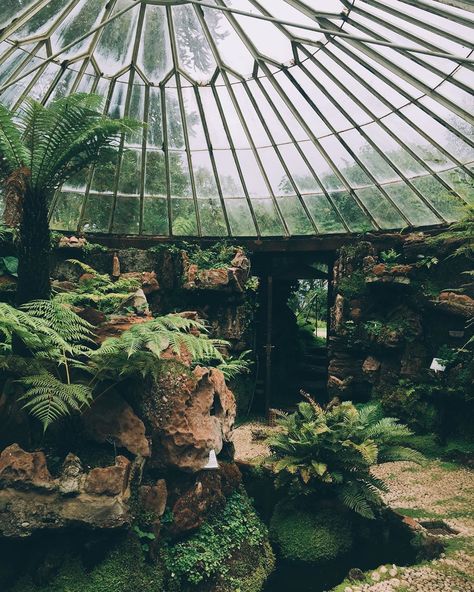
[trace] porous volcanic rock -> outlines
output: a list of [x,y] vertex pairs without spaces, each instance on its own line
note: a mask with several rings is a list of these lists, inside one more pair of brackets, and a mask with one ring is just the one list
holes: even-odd
[[88,474],[85,480],[84,491],[89,494],[111,496],[123,495],[127,493],[130,473],[130,461],[126,458],[122,456],[117,456],[116,461],[114,466],[93,468]]
[[179,535],[194,530],[203,524],[210,510],[224,504],[227,497],[240,485],[242,478],[240,471],[234,463],[221,463],[219,470],[203,471],[197,473],[194,484],[178,497],[172,508],[173,520],[170,530],[173,535]]
[[159,479],[155,485],[145,485],[140,487],[140,501],[143,508],[148,511],[153,513],[155,516],[160,517],[164,514],[166,507],[168,497],[168,493],[166,481],[163,479]]
[[187,254],[183,252],[182,254],[185,279],[183,286],[184,290],[216,290],[230,292],[243,292],[245,288],[245,284],[249,276],[250,268],[250,262],[242,250],[238,250],[230,265],[226,267],[211,269],[200,269],[197,264],[190,263]]
[[86,437],[95,442],[104,443],[111,440],[119,447],[125,448],[133,454],[145,457],[150,456],[150,446],[145,434],[145,427],[142,421],[134,412],[132,408],[121,395],[113,391],[95,400],[93,404],[84,414],[83,421]]
[[53,480],[47,466],[45,454],[41,451],[35,452],[25,452],[19,445],[15,443],[3,450],[0,456],[0,487],[11,487],[20,489],[33,487],[37,489],[50,489],[54,488]]
[[143,291],[145,295],[151,294],[160,290],[160,285],[157,278],[156,272],[145,272],[132,272],[124,273],[120,275],[120,279],[124,279],[137,280],[140,284]]
[[188,374],[172,373],[164,373],[163,377],[155,384],[144,412],[146,416],[145,423],[149,423],[152,434],[152,462],[154,466],[175,468],[193,472],[199,471],[208,463],[210,450],[215,450],[216,454],[220,453],[225,443],[231,441],[231,434],[236,414],[236,402],[233,394],[226,385],[221,370],[198,367]]
[[69,454],[64,461],[61,473],[58,478],[53,479],[46,465],[46,458],[43,452],[28,452],[21,449],[17,443],[5,449],[0,457],[0,535],[7,537],[26,537],[37,531],[82,526],[98,529],[120,528],[130,523],[127,501],[129,494],[130,461],[123,457],[117,457],[115,466],[92,469],[88,474],[84,473],[80,459],[73,454]]

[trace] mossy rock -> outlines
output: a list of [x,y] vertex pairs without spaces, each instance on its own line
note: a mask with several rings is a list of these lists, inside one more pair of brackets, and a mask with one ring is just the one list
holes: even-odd
[[283,558],[287,560],[317,563],[331,561],[348,553],[351,549],[353,541],[351,524],[346,513],[337,507],[317,508],[313,509],[304,507],[296,509],[297,504],[278,503],[270,522],[270,532],[271,540],[277,544]]
[[83,564],[80,557],[72,555],[62,562],[56,574],[51,580],[40,585],[35,584],[36,577],[29,575],[22,578],[11,588],[11,592],[65,592],[164,592],[163,575],[161,565],[146,563],[139,541],[133,537],[127,537],[124,541],[114,547],[108,554],[105,559],[91,570],[87,570]]

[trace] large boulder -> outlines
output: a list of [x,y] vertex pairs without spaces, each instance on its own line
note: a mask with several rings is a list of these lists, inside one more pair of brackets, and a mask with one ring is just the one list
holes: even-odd
[[131,406],[117,392],[113,391],[95,400],[91,407],[83,414],[83,420],[86,437],[101,444],[112,440],[119,448],[125,448],[133,454],[145,457],[150,456],[150,446],[145,434],[145,427],[142,421],[134,412]]
[[26,452],[15,443],[3,451],[0,457],[0,535],[7,537],[26,537],[37,531],[82,526],[98,529],[118,528],[129,524],[130,519],[127,501],[130,494],[129,485],[131,464],[129,460],[119,456],[113,466],[93,469],[88,473],[84,473],[81,461],[77,456],[70,454],[65,459],[60,475],[56,478],[52,477],[46,464],[46,458],[43,452]]
[[152,434],[152,462],[154,466],[173,468],[194,472],[201,470],[208,463],[210,450],[214,450],[218,454],[222,451],[224,444],[231,442],[231,435],[236,414],[236,403],[233,393],[226,387],[224,376],[220,370],[201,367],[197,366],[192,372],[183,368],[175,372],[164,372],[162,377],[154,384],[153,392],[147,395],[148,400],[144,412]]
[[197,474],[194,484],[188,489],[179,495],[172,508],[173,516],[173,522],[169,530],[175,535],[181,534],[196,529],[204,523],[209,512],[218,506],[223,506],[227,499],[237,488],[241,484],[242,478],[240,471],[234,463],[222,463],[219,470],[203,471]]

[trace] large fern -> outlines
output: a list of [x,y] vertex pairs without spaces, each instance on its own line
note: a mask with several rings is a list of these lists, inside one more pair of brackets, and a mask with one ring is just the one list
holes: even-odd
[[384,417],[379,405],[371,404],[356,407],[349,401],[325,410],[309,398],[304,402],[300,403],[296,413],[289,415],[282,415],[278,421],[281,429],[268,439],[272,454],[270,458],[279,486],[287,487],[290,495],[318,494],[324,496],[336,496],[350,509],[368,518],[374,517],[374,509],[380,502],[380,493],[387,490],[385,483],[370,473],[372,465],[401,460],[422,463],[424,457],[409,446],[411,433],[409,429],[393,418]]
[[106,339],[99,349],[91,353],[90,364],[96,374],[96,379],[113,378],[123,378],[137,373],[143,376],[159,372],[163,354],[167,349],[178,355],[189,356],[193,363],[214,361],[223,362],[223,356],[219,349],[229,345],[225,341],[209,338],[205,326],[198,321],[175,314],[171,314],[142,323],[134,325],[119,337]]
[[[19,384],[23,389],[21,400],[25,401],[24,408],[42,422],[45,430],[55,420],[90,403],[92,396],[91,388],[82,384],[74,383],[71,374],[74,369],[85,369],[85,363],[91,351],[92,339],[92,327],[66,306],[52,301],[35,301],[18,309],[4,303],[0,303],[0,368],[6,378],[6,388],[13,383]],[[15,351],[15,341],[20,342],[25,355],[18,355]]]

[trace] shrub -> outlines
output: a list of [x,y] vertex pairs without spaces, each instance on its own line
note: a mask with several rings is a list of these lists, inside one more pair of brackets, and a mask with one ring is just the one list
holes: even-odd
[[270,523],[270,534],[272,539],[279,547],[284,559],[309,562],[322,562],[332,560],[350,551],[352,544],[352,537],[351,526],[346,513],[336,512],[334,508],[326,508],[318,510],[296,508],[292,505],[280,502],[276,507]]
[[373,465],[400,460],[422,462],[423,457],[405,444],[413,433],[404,425],[399,424],[397,419],[384,417],[379,405],[369,404],[356,407],[350,401],[324,409],[318,405],[308,396],[308,401],[300,403],[295,414],[282,416],[278,423],[283,429],[269,438],[268,442],[272,451],[273,470],[277,474],[276,485],[287,489],[290,497],[315,493],[321,497],[338,497],[345,506],[367,518],[374,518],[374,509],[381,504],[380,491],[386,491],[385,483],[371,474],[370,469]]

